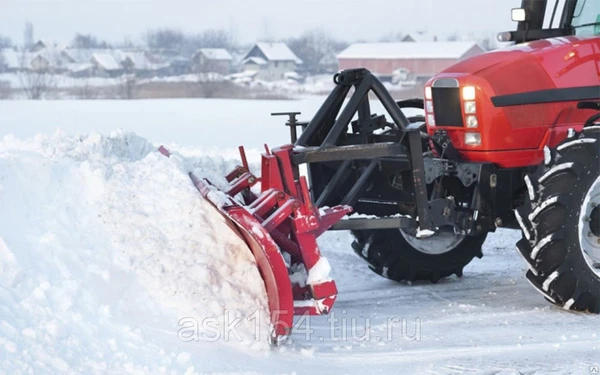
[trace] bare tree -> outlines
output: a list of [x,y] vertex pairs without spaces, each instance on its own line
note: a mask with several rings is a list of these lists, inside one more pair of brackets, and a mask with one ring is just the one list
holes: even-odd
[[97,37],[90,34],[83,34],[77,33],[73,39],[71,43],[71,47],[76,48],[84,49],[105,48],[110,48],[109,44],[105,41],[100,41]]
[[20,67],[18,75],[22,88],[28,99],[39,100],[50,91],[55,88],[57,83],[55,77],[52,73],[52,69],[50,65],[46,65],[32,66],[30,59],[31,55],[24,49],[22,49],[20,57]]
[[120,48],[133,48],[134,46],[134,44],[130,36],[124,36],[122,41],[121,42],[116,44],[115,47]]
[[39,100],[56,86],[55,78],[48,69],[30,70],[23,70],[19,72],[19,79],[22,87],[28,99]]
[[229,49],[235,46],[233,34],[223,29],[209,29],[197,34],[185,34],[178,29],[166,28],[148,30],[143,36],[144,43],[152,50],[182,54],[187,56],[191,56],[200,48],[224,48]]
[[226,31],[222,29],[208,29],[201,33],[197,37],[203,48],[231,48],[233,43],[231,35]]
[[56,86],[55,78],[48,69],[42,69],[38,70],[23,70],[19,72],[19,79],[22,87],[28,99],[39,100]]
[[26,22],[23,32],[23,37],[25,48],[28,49],[32,47],[34,43],[34,28],[32,23],[30,22]]
[[97,99],[99,95],[99,91],[98,88],[90,84],[90,82],[88,78],[84,78],[83,80],[83,84],[77,87],[74,91],[75,91],[75,95],[80,99],[90,100],[93,99]]
[[0,49],[13,47],[12,46],[12,42],[10,38],[9,37],[5,37],[1,35],[0,36]]
[[11,95],[11,85],[9,81],[0,81],[0,100],[2,100],[9,99]]
[[118,97],[122,99],[130,100],[135,98],[138,90],[138,86],[137,79],[134,74],[124,74],[121,78],[121,82],[118,88]]
[[186,36],[184,46],[180,52],[186,55],[191,55],[199,49],[202,48],[221,48],[230,49],[235,48],[235,43],[232,34],[225,30],[221,29],[208,29],[199,34]]
[[456,42],[456,41],[460,41],[460,35],[456,32],[454,32],[447,36],[447,41]]
[[332,38],[324,29],[313,29],[305,32],[299,37],[288,40],[288,45],[293,52],[304,62],[303,68],[310,73],[320,73],[321,71],[320,62],[327,54],[344,49],[348,45],[345,43]]
[[403,32],[399,31],[397,32],[390,32],[383,35],[377,40],[380,42],[400,42],[405,36]]
[[147,31],[143,38],[148,47],[153,50],[164,50],[180,51],[184,44],[185,40],[184,34],[179,29],[165,28],[153,29]]

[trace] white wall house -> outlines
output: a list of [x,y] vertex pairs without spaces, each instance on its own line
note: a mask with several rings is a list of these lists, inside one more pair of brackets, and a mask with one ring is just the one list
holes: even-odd
[[200,48],[192,57],[191,61],[192,65],[192,69],[196,72],[206,73],[210,72],[224,74],[230,73],[233,57],[225,48]]
[[252,47],[250,51],[245,55],[241,62],[244,71],[251,74],[254,73],[256,78],[263,80],[270,81],[283,79],[286,73],[295,71],[302,62],[285,43],[277,42],[279,43],[258,43]]

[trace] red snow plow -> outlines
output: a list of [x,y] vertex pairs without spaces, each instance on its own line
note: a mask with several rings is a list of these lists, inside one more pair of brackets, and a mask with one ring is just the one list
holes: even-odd
[[[243,146],[239,148],[242,164],[226,176],[228,187],[222,191],[208,180],[190,173],[190,178],[203,197],[209,201],[229,221],[232,228],[247,243],[255,258],[267,292],[271,324],[271,338],[275,344],[288,336],[292,328],[294,315],[325,315],[331,310],[337,295],[336,283],[329,278],[327,260],[322,258],[316,239],[344,216],[352,210],[349,206],[341,205],[319,209],[313,206],[305,176],[300,176],[297,165],[293,165],[291,160],[293,145],[287,145],[265,152],[262,156],[262,176],[258,177],[250,172]],[[170,155],[169,151],[162,147],[158,150],[166,156]]]

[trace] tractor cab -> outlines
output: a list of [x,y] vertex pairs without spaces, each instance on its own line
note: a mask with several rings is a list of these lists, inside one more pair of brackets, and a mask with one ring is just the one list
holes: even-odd
[[600,36],[600,2],[592,0],[523,0],[520,8],[511,9],[511,19],[519,24],[516,31],[498,33],[499,42],[507,42],[524,43],[536,40],[575,35],[582,36]]

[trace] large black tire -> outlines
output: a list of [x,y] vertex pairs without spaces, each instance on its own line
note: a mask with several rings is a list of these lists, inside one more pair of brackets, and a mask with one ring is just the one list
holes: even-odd
[[426,280],[435,283],[441,278],[454,274],[461,278],[464,267],[475,257],[482,258],[482,246],[487,234],[476,236],[466,236],[450,250],[437,254],[429,254],[419,250],[408,242],[398,229],[390,229],[388,230],[374,230],[352,231],[355,238],[352,247],[357,254],[367,261],[371,270],[381,276],[396,281],[411,281]]
[[[594,209],[594,200],[600,200],[600,195],[594,192],[600,179],[600,125],[584,129],[582,133],[574,133],[553,150],[546,149],[546,161],[535,173],[529,174],[526,178],[528,193],[523,206],[517,209],[516,216],[522,228],[523,237],[517,244],[517,248],[529,266],[526,276],[533,286],[550,301],[564,309],[600,313],[600,264],[594,262],[588,254],[593,254],[597,257],[600,246],[600,208]],[[590,193],[597,198],[589,199]]]

